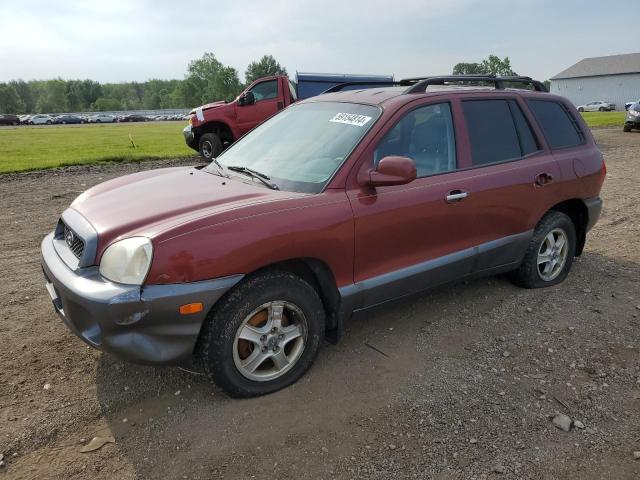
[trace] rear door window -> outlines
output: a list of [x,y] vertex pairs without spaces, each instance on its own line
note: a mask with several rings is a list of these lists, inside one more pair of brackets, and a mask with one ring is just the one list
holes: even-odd
[[549,144],[552,149],[557,149],[573,147],[583,144],[585,140],[584,135],[576,121],[567,110],[565,106],[558,102],[547,100],[529,100],[528,104],[543,132]]
[[506,100],[472,100],[463,102],[463,109],[471,144],[472,156],[473,166],[484,165],[518,159],[522,156],[519,138],[509,105]]
[[517,131],[521,146],[522,155],[526,156],[540,150],[540,147],[533,133],[529,124],[520,107],[516,101],[510,99],[509,103]]

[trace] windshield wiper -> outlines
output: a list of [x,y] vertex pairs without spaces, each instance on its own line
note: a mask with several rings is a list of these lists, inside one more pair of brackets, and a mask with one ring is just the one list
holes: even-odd
[[214,163],[218,170],[219,175],[228,178],[229,178],[229,175],[223,172],[225,172],[225,171],[224,167],[218,162],[216,158],[212,158],[212,163]]
[[233,171],[246,174],[251,177],[257,179],[270,188],[274,190],[279,190],[279,188],[276,184],[269,181],[270,177],[264,174],[244,166],[227,166],[226,169]]

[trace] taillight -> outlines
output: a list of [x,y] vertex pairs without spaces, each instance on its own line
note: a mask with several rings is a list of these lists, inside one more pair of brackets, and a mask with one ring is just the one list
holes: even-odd
[[601,176],[603,181],[604,181],[607,171],[606,163],[603,156],[602,161]]

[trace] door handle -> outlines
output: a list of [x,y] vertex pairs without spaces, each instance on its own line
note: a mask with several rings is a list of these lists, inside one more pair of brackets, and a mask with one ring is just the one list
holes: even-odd
[[543,172],[537,175],[534,180],[535,185],[539,186],[543,186],[553,181],[553,179],[552,175]]
[[452,190],[446,195],[445,200],[448,202],[458,202],[468,197],[469,193],[461,190]]
[[278,103],[277,101],[277,106],[278,110],[280,110],[284,108],[284,102],[279,101]]

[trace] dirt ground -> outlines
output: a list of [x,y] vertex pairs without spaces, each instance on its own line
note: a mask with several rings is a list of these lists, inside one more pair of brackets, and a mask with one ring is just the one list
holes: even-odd
[[[440,289],[390,304],[350,320],[341,344],[324,346],[313,369],[293,387],[261,399],[231,400],[197,374],[176,368],[154,368],[132,365],[91,349],[70,333],[56,316],[44,287],[39,261],[39,244],[66,206],[83,190],[108,178],[179,162],[153,162],[124,165],[83,167],[0,177],[0,414],[0,478],[131,479],[183,478],[376,479],[623,479],[640,478],[640,460],[634,460],[634,451],[640,451],[640,161],[638,153],[640,133],[624,133],[619,128],[594,131],[608,164],[608,173],[603,192],[605,208],[568,280],[558,287],[533,291],[516,288],[503,277],[487,278]],[[585,426],[565,432],[552,425],[551,417],[562,412]],[[91,453],[78,452],[93,436],[112,436],[116,442]]]

